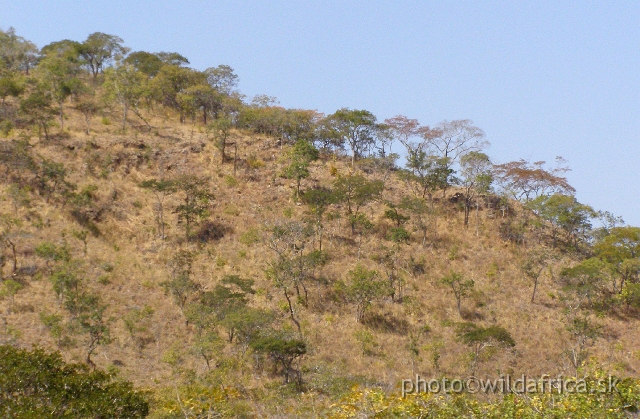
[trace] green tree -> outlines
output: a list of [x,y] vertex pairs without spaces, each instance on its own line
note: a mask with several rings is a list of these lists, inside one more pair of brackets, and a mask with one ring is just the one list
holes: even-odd
[[61,131],[64,131],[64,120],[63,103],[72,95],[76,95],[82,90],[83,86],[82,82],[77,76],[80,70],[78,63],[65,58],[53,54],[44,58],[38,65],[37,70],[41,86],[40,88],[48,93],[58,105]]
[[479,196],[488,193],[491,187],[493,180],[492,170],[493,166],[489,158],[486,154],[476,151],[472,151],[460,157],[460,165],[461,185],[463,189],[464,199],[464,225],[468,228],[470,211],[474,201],[476,208],[476,235],[479,235]]
[[302,179],[308,178],[310,174],[308,169],[310,162],[318,159],[319,155],[318,151],[310,142],[303,140],[298,140],[291,149],[289,153],[290,164],[285,168],[283,173],[286,178],[293,179],[296,181],[296,197],[300,197],[300,186]]
[[615,227],[611,229],[609,233],[595,243],[593,250],[597,257],[608,263],[612,271],[614,277],[613,288],[613,293],[620,293],[628,282],[636,283],[640,282],[640,228],[627,226],[629,227]]
[[548,222],[551,226],[553,247],[557,246],[558,233],[563,230],[568,236],[577,252],[579,249],[580,240],[586,238],[586,234],[591,230],[591,219],[597,216],[596,212],[589,206],[578,202],[575,197],[567,195],[555,194],[550,196],[542,195],[533,200],[528,203],[528,207],[542,219]]
[[463,323],[458,325],[457,332],[458,338],[464,343],[472,348],[471,372],[471,376],[475,376],[477,370],[479,358],[481,353],[486,347],[497,346],[505,348],[513,348],[516,344],[514,340],[506,329],[499,326],[480,327],[472,323]]
[[38,60],[38,49],[33,43],[18,35],[12,26],[6,31],[0,30],[0,71],[5,70],[12,72],[18,71],[23,72],[28,75],[31,68],[34,67]]
[[52,107],[52,102],[50,96],[46,95],[42,90],[36,89],[20,102],[20,112],[25,115],[28,122],[37,125],[40,131],[44,131],[45,138],[48,142],[49,138],[49,127],[55,111]]
[[453,292],[456,302],[458,312],[462,317],[461,303],[463,298],[469,294],[473,289],[475,284],[472,279],[465,279],[463,275],[452,271],[449,275],[442,277],[439,281],[440,284],[448,288]]
[[229,140],[232,134],[232,127],[233,127],[231,118],[227,115],[223,115],[214,120],[207,126],[207,130],[212,133],[215,146],[220,150],[221,156],[221,164],[224,164],[227,158],[226,155],[226,149],[227,145],[234,145],[236,152],[234,155],[234,169],[236,165],[237,147],[236,142],[229,144],[228,140]]
[[85,41],[80,44],[79,51],[80,55],[84,58],[95,80],[97,76],[103,69],[106,65],[115,60],[122,58],[130,50],[123,46],[123,41],[120,37],[99,32],[96,32],[89,35]]
[[149,77],[154,77],[160,70],[160,69],[165,63],[155,54],[143,51],[136,51],[131,53],[122,61],[126,64],[132,65],[137,70]]
[[5,107],[6,106],[5,101],[7,97],[18,97],[24,92],[25,88],[24,84],[20,78],[15,75],[10,73],[4,75],[0,72],[0,97],[2,100],[2,106]]
[[318,249],[322,252],[322,243],[324,227],[323,221],[325,213],[331,204],[335,203],[335,195],[331,189],[316,188],[305,191],[301,196],[301,200],[309,207],[309,211],[315,222],[319,245]]
[[213,194],[209,191],[208,180],[191,175],[184,175],[175,180],[175,184],[178,192],[182,194],[182,204],[178,205],[174,211],[178,216],[178,222],[184,224],[185,228],[185,236],[187,241],[190,241],[192,227],[209,214],[208,210],[210,206],[210,202],[213,198]]
[[521,266],[521,269],[525,276],[533,282],[533,288],[531,298],[531,303],[534,303],[539,282],[540,277],[542,273],[550,264],[555,258],[554,254],[546,249],[540,248],[529,252],[527,257]]
[[227,95],[231,95],[233,91],[236,87],[238,82],[238,77],[234,72],[233,68],[227,65],[219,65],[216,67],[207,68],[204,72],[207,77],[207,81],[212,88],[221,93]]
[[352,167],[354,167],[356,158],[362,156],[367,149],[373,145],[377,127],[376,118],[371,112],[364,110],[351,110],[346,108],[342,108],[327,117],[328,123],[341,146],[347,144],[351,151],[351,161]]
[[333,184],[334,192],[337,201],[345,203],[347,208],[347,215],[349,216],[352,232],[355,233],[356,224],[361,209],[368,203],[379,199],[384,189],[384,182],[377,180],[369,181],[366,177],[360,174],[350,174],[346,176],[341,176],[336,179]]
[[273,361],[277,372],[284,377],[284,383],[288,384],[293,378],[298,385],[302,385],[302,376],[299,368],[295,368],[294,362],[306,354],[307,350],[306,343],[299,339],[291,338],[283,334],[273,334],[260,337],[252,341],[250,345],[253,350],[259,353],[264,353]]
[[589,357],[589,351],[594,345],[597,340],[602,334],[600,325],[594,322],[586,316],[575,315],[569,318],[566,326],[566,330],[569,334],[570,339],[564,352],[574,369],[575,376],[577,377],[581,369]]
[[144,121],[148,127],[148,122],[142,117],[138,109],[139,102],[148,91],[144,74],[136,70],[132,65],[123,64],[116,67],[110,68],[105,71],[105,80],[104,87],[109,97],[119,103],[123,108],[122,131],[126,131],[127,115],[130,109]]
[[377,271],[367,269],[358,264],[354,269],[348,272],[348,280],[346,288],[346,295],[349,301],[356,305],[356,321],[360,323],[364,318],[365,313],[374,301],[390,295],[392,291],[387,281],[380,279]]
[[183,315],[184,313],[184,307],[192,295],[202,288],[200,285],[192,279],[193,273],[193,265],[196,255],[193,251],[179,250],[172,258],[168,265],[170,272],[169,279],[160,283],[160,286],[165,289],[165,293],[171,295]]

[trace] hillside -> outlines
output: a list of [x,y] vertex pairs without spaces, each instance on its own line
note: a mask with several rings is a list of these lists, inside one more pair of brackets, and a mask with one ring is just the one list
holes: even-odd
[[[27,85],[20,94],[7,95],[2,105],[5,137],[0,139],[0,227],[4,245],[0,262],[2,283],[0,342],[25,348],[38,347],[60,351],[67,362],[87,363],[150,392],[151,417],[204,417],[192,412],[208,410],[230,417],[326,416],[329,408],[359,387],[399,396],[402,381],[411,378],[529,376],[580,376],[606,373],[636,379],[640,370],[638,259],[639,238],[636,229],[611,223],[600,229],[597,219],[608,219],[574,200],[569,210],[552,200],[573,195],[561,172],[522,162],[491,167],[491,180],[481,189],[482,176],[468,173],[487,155],[474,150],[477,164],[458,163],[401,167],[383,146],[338,145],[314,111],[285,110],[270,103],[243,104],[226,124],[223,110],[208,113],[206,107],[174,108],[165,103],[133,104],[125,118],[117,94],[109,96],[109,71],[97,85],[90,73],[76,76],[103,98],[95,112],[83,112],[81,96],[64,98],[42,125],[25,104],[37,88]],[[551,189],[513,195],[515,169],[543,175]],[[282,116],[304,119],[286,132]],[[428,184],[428,176],[456,169]],[[401,148],[402,135],[387,141]],[[440,126],[422,136],[434,139]],[[470,121],[451,121],[470,129]]]

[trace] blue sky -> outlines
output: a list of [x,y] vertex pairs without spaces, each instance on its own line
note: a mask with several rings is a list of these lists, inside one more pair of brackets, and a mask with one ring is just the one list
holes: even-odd
[[277,97],[283,107],[317,109],[328,114],[342,107],[370,110],[381,120],[401,113],[429,126],[445,119],[470,119],[485,131],[492,145],[487,153],[498,163],[522,158],[552,162],[559,155],[570,161],[569,181],[576,187],[578,200],[623,217],[628,224],[640,225],[640,41],[640,1],[597,2],[593,1],[332,1],[173,1],[165,0],[129,2],[0,0],[0,28],[15,27],[19,34],[41,46],[60,39],[84,40],[89,33],[99,31],[120,36],[132,50],[175,51],[188,57],[193,67],[201,69],[226,63],[234,68],[240,79],[239,89],[246,95],[265,94]]

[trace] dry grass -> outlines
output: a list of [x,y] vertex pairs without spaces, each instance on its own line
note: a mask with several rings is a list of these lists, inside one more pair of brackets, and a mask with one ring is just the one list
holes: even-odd
[[[131,128],[123,135],[116,127],[117,114],[107,115],[115,123],[103,126],[96,117],[90,135],[84,135],[82,119],[69,109],[66,136],[46,142],[31,138],[36,154],[65,164],[79,190],[88,185],[97,185],[95,205],[103,210],[97,225],[102,235],[87,238],[87,256],[73,232],[81,229],[60,203],[46,204],[43,199],[32,195],[30,204],[15,211],[6,184],[0,186],[0,212],[25,220],[21,229],[27,234],[19,241],[19,267],[37,266],[37,274],[25,281],[25,288],[16,295],[12,311],[8,298],[0,302],[5,324],[0,330],[0,339],[25,346],[38,345],[53,348],[57,345],[38,317],[41,312],[65,314],[51,289],[46,266],[32,251],[41,242],[68,243],[87,283],[109,304],[108,315],[112,320],[113,343],[100,347],[95,360],[100,367],[118,366],[123,377],[145,387],[171,383],[171,367],[163,360],[171,347],[185,355],[183,367],[203,372],[205,363],[188,352],[195,333],[159,284],[167,277],[166,263],[178,247],[199,250],[194,276],[203,287],[212,288],[224,275],[235,274],[255,280],[257,292],[250,304],[278,312],[279,322],[290,328],[281,293],[266,279],[264,271],[274,254],[263,242],[243,243],[242,236],[249,231],[264,233],[265,224],[286,217],[302,219],[307,209],[292,199],[294,182],[280,178],[279,151],[270,138],[241,134],[241,166],[234,175],[232,164],[221,165],[219,153],[200,126],[172,124],[159,115],[151,119],[154,129]],[[498,372],[537,374],[571,373],[562,352],[567,340],[557,285],[549,276],[542,277],[535,305],[530,303],[531,286],[518,269],[528,250],[499,239],[500,216],[489,218],[484,210],[480,215],[480,236],[476,236],[473,215],[469,230],[462,226],[462,213],[449,204],[443,205],[436,232],[430,232],[429,246],[422,248],[418,232],[409,245],[403,245],[400,258],[404,266],[410,258],[424,261],[424,273],[403,272],[407,301],[403,305],[386,300],[375,303],[368,316],[389,320],[379,328],[356,323],[354,307],[337,302],[331,288],[359,263],[384,273],[384,267],[371,258],[392,244],[382,238],[384,205],[379,202],[364,209],[368,217],[378,224],[378,231],[365,238],[359,255],[344,218],[326,222],[324,248],[331,259],[318,273],[329,282],[310,287],[310,308],[296,307],[311,351],[304,361],[312,376],[315,368],[333,366],[344,376],[365,376],[390,388],[412,374],[408,332],[389,329],[395,320],[405,321],[407,330],[415,334],[428,325],[428,332],[420,335],[416,370],[422,374],[466,375],[469,349],[455,339],[454,324],[461,321],[452,294],[436,281],[453,270],[475,281],[475,294],[462,300],[465,317],[486,325],[496,324],[509,330],[517,343],[515,352],[500,351],[481,364],[480,372],[489,376]],[[207,177],[215,195],[209,220],[227,228],[224,237],[205,243],[186,243],[170,209],[177,205],[177,195],[166,199],[167,240],[158,239],[153,214],[154,196],[137,185],[145,179],[176,176],[185,172]],[[624,374],[636,375],[640,368],[638,319],[600,318],[610,337],[600,339],[593,350],[593,359]],[[152,332],[155,341],[139,352],[126,330],[122,320],[130,310],[147,305],[154,309]],[[319,185],[330,186],[332,167],[345,174],[351,169],[344,161],[328,159],[313,163],[311,178],[303,181],[303,188]],[[260,386],[265,375],[246,366],[234,372],[248,387]],[[411,191],[393,175],[389,179],[384,199],[393,200]],[[360,330],[371,331],[375,341],[374,353],[364,354],[354,332]],[[77,346],[63,349],[68,360],[84,359],[80,337]],[[263,168],[250,172],[243,163],[250,154],[266,163]],[[440,355],[438,372],[431,361],[435,349]],[[225,350],[230,353],[238,350],[229,345]],[[8,266],[4,266],[4,277],[9,276]]]

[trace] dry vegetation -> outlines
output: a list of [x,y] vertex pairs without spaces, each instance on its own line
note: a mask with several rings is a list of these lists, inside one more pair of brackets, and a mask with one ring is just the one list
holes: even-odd
[[[42,242],[68,245],[84,280],[108,305],[112,342],[98,348],[93,358],[99,367],[118,370],[121,376],[143,387],[159,388],[171,385],[178,370],[205,374],[207,365],[191,351],[196,332],[160,285],[168,276],[167,263],[179,248],[197,252],[193,278],[205,289],[210,289],[227,274],[255,280],[256,292],[249,304],[279,313],[274,323],[293,331],[282,294],[264,274],[274,254],[267,245],[269,226],[284,219],[303,220],[309,208],[294,199],[295,182],[280,178],[282,153],[273,138],[238,131],[241,161],[235,176],[232,164],[220,164],[219,153],[201,126],[172,124],[160,117],[152,118],[154,129],[132,128],[125,133],[105,123],[113,116],[106,114],[88,135],[83,134],[81,117],[68,108],[65,131],[45,142],[25,131],[33,155],[63,163],[78,191],[93,184],[96,235],[88,234],[84,244],[77,232],[87,231],[69,213],[69,203],[47,201],[33,192],[17,202],[10,192],[11,176],[3,176],[1,212],[22,221],[17,236],[17,277],[24,286],[14,297],[0,301],[3,323],[0,336],[4,342],[57,348],[57,343],[41,320],[41,313],[67,315],[48,280],[51,268],[33,250]],[[412,192],[392,174],[388,177],[382,199],[365,207],[365,213],[376,224],[372,232],[364,237],[360,250],[343,217],[327,222],[324,232],[328,263],[316,272],[317,281],[310,286],[308,308],[296,302],[296,311],[309,352],[301,361],[304,381],[321,387],[320,381],[340,377],[369,382],[391,390],[397,387],[402,379],[418,373],[424,376],[463,376],[469,373],[469,348],[456,339],[455,324],[467,319],[484,325],[498,325],[508,330],[517,344],[513,349],[499,350],[480,364],[480,374],[488,376],[498,373],[571,374],[572,368],[565,354],[568,337],[556,276],[572,255],[565,255],[542,276],[536,303],[529,302],[532,285],[519,268],[533,244],[526,247],[500,239],[498,226],[505,221],[500,211],[481,208],[479,237],[473,228],[462,228],[463,214],[457,206],[447,200],[438,202],[437,230],[429,232],[426,246],[420,245],[420,232],[413,232],[409,244],[400,244],[399,263],[404,292],[401,303],[384,298],[374,303],[361,324],[356,322],[353,305],[343,302],[334,285],[358,264],[385,273],[385,266],[375,261],[395,245],[384,237],[392,223],[382,215],[387,207],[382,203]],[[166,199],[166,240],[159,239],[154,218],[154,195],[138,186],[150,178],[169,178],[190,173],[207,178],[214,196],[207,221],[217,233],[212,238],[187,242],[172,210],[179,204],[177,194]],[[635,376],[640,366],[636,317],[602,315],[599,320],[604,332],[591,351],[591,360],[619,374]],[[259,389],[281,380],[271,375],[269,369],[252,366],[251,357],[228,343],[214,359],[236,359],[225,380],[238,388]],[[335,177],[352,171],[347,159],[325,156],[312,164],[310,178],[303,181],[303,190],[315,186],[330,186]],[[123,321],[132,310],[150,306],[154,312],[148,324],[149,343],[140,351]],[[452,270],[476,281],[472,294],[462,300],[462,318],[457,311],[454,296],[437,281]],[[83,361],[85,354],[83,336],[61,347],[67,360]],[[264,162],[264,167],[250,169],[246,157]],[[5,262],[3,278],[12,277],[11,265]],[[413,356],[408,347],[413,339],[416,352]],[[329,211],[341,213],[339,204]],[[523,210],[516,206],[515,217]]]

